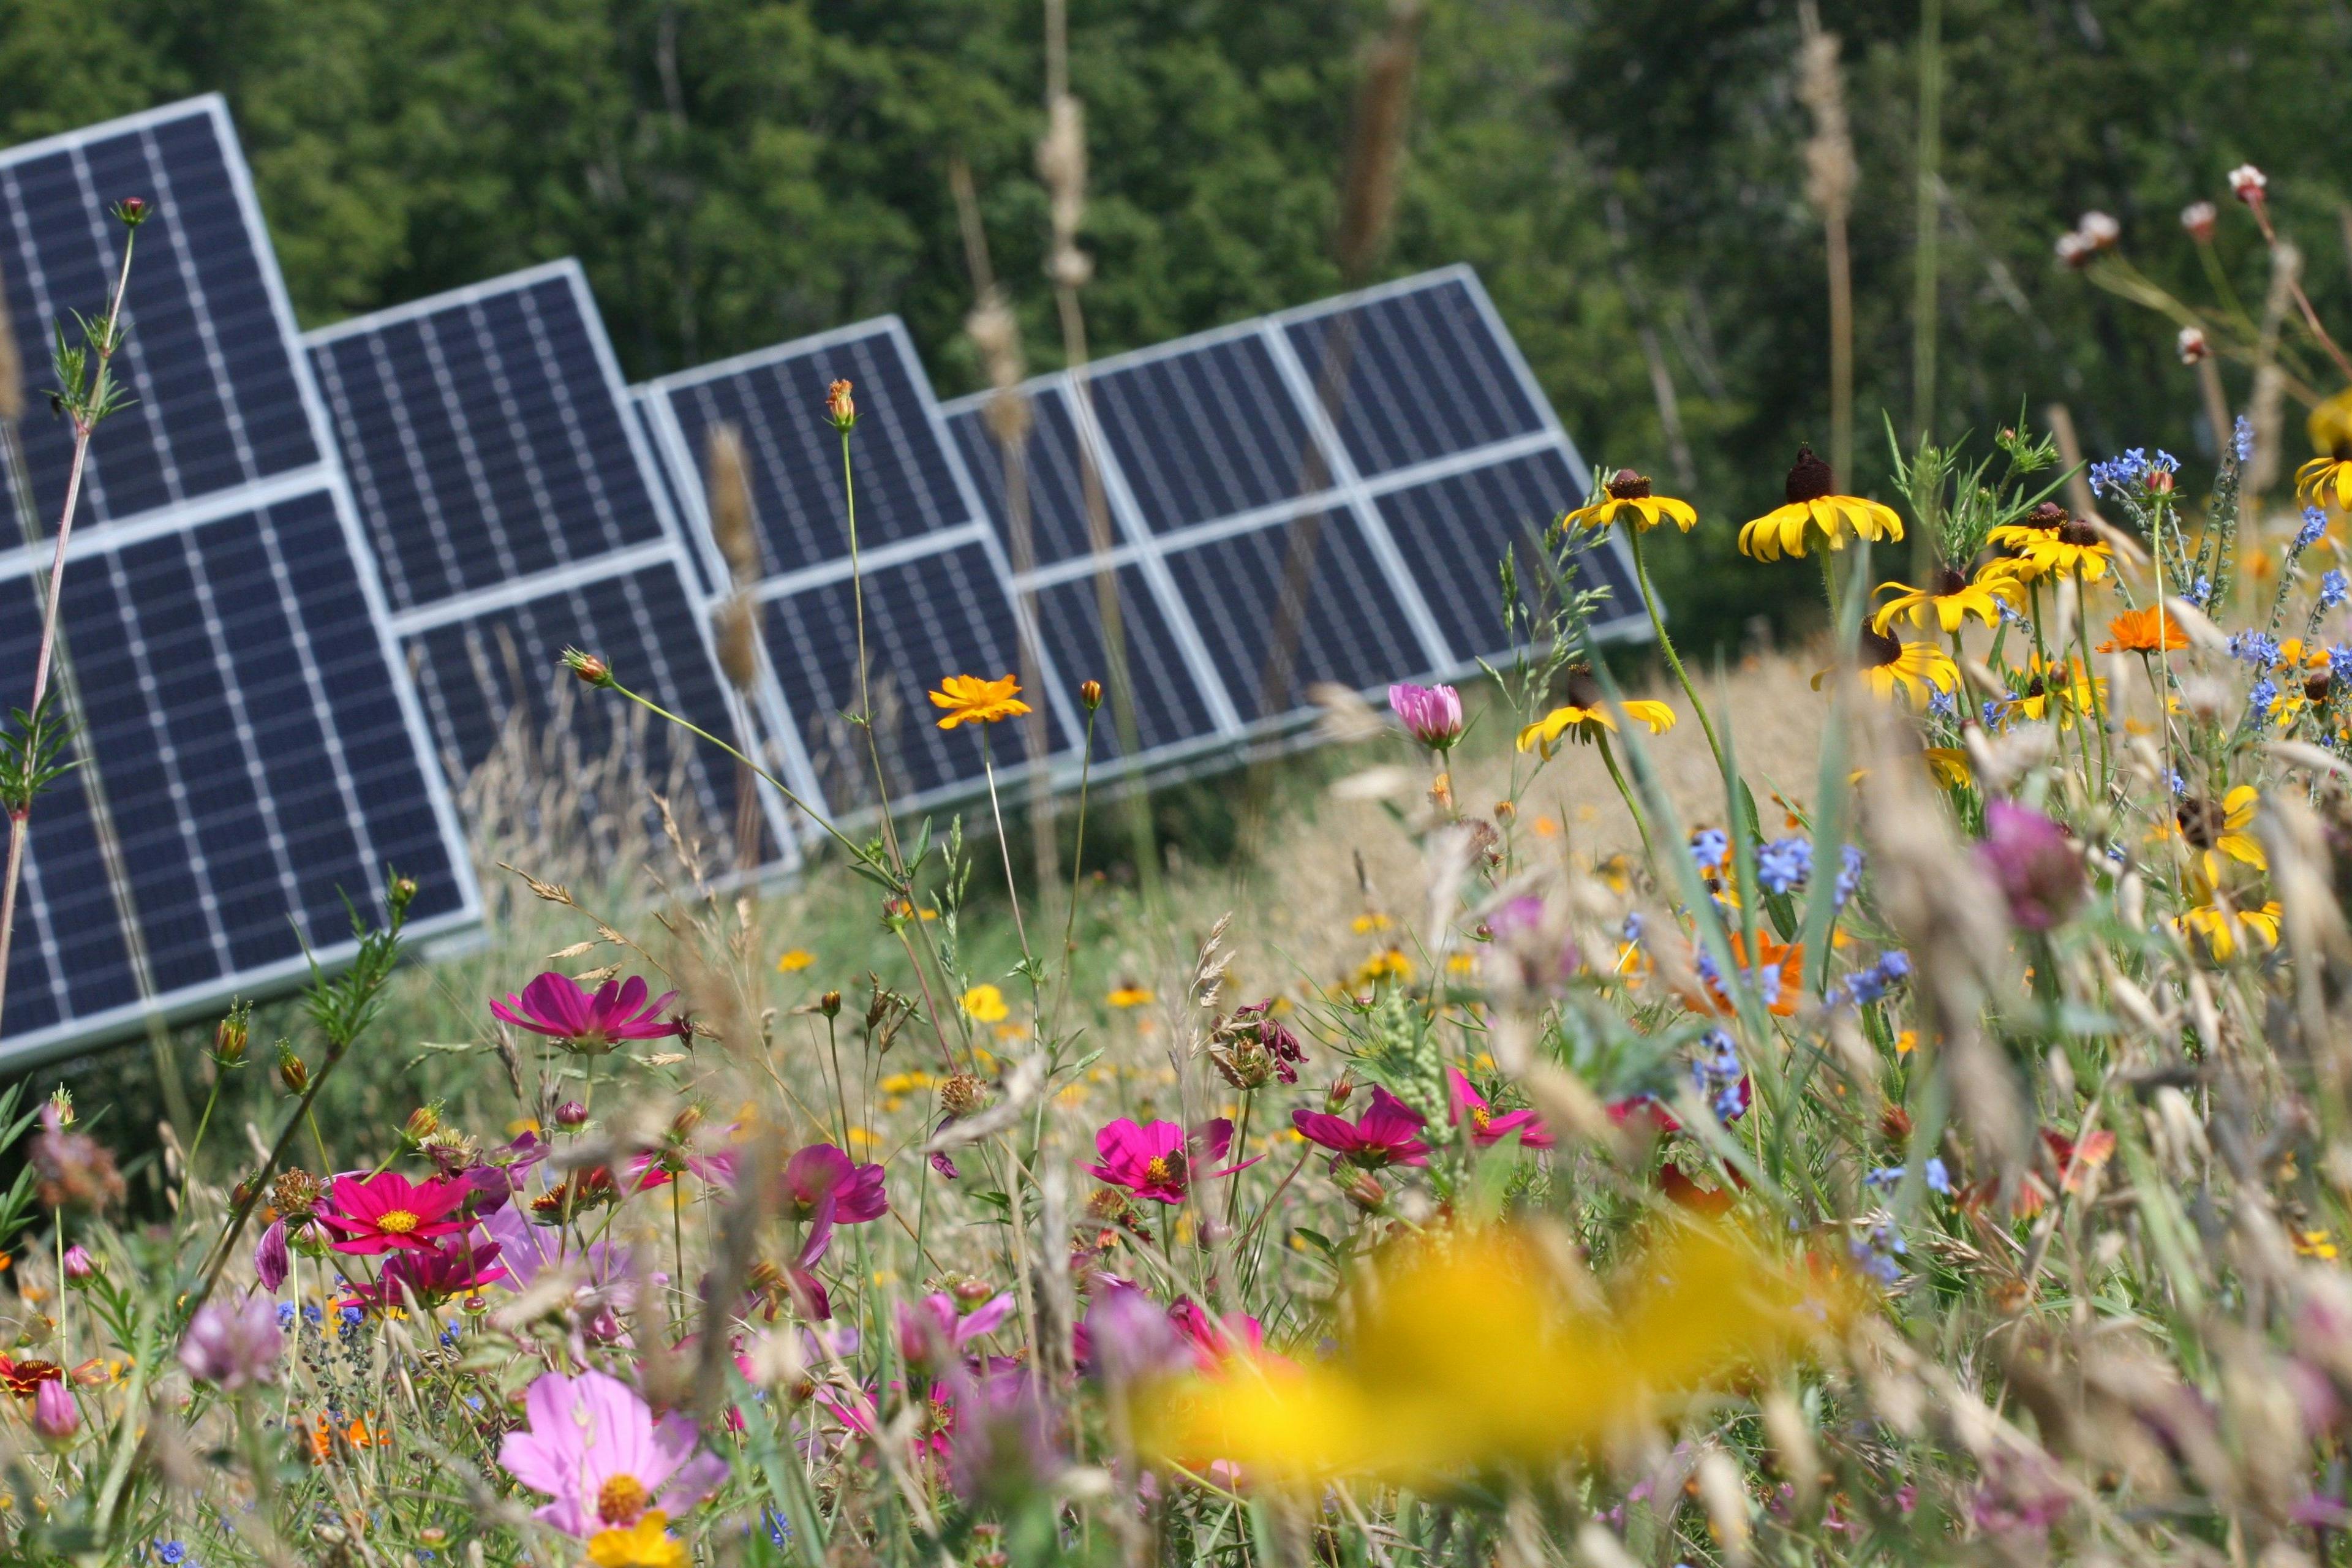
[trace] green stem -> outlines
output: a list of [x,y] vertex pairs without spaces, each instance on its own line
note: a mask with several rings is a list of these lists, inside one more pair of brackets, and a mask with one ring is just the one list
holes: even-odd
[[1595,736],[1600,753],[1615,785],[1627,806],[1644,847],[1645,856],[1655,868],[1658,864],[1658,858],[1643,815],[1617,763],[1606,735],[1602,733]]
[[1646,573],[1639,529],[1629,525],[1625,531],[1635,571],[1637,586],[1664,659],[1684,690],[1705,733],[1716,761],[1718,773],[1729,777],[1721,749],[1704,702],[1700,700],[1667,633]]

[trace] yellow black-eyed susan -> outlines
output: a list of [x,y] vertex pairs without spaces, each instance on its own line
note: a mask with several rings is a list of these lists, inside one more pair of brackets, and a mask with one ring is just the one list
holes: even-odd
[[1849,534],[1875,541],[1904,538],[1903,521],[1890,508],[1866,499],[1837,493],[1833,472],[1827,462],[1802,445],[1784,484],[1784,504],[1743,526],[1738,542],[1740,552],[1766,562],[1803,555],[1813,540],[1828,550],[1842,549]]
[[1568,514],[1563,522],[1570,527],[1602,528],[1622,521],[1635,531],[1646,531],[1664,521],[1672,521],[1685,533],[1696,524],[1696,511],[1687,503],[1675,498],[1654,495],[1650,479],[1629,468],[1620,468],[1584,506]]

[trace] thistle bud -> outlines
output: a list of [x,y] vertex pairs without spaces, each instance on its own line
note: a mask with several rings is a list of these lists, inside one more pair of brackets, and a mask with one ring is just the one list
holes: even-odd
[[53,1091],[47,1104],[51,1116],[44,1120],[53,1121],[56,1128],[61,1131],[69,1131],[77,1122],[71,1090],[62,1086]]
[[585,1124],[589,1117],[588,1108],[578,1100],[567,1100],[557,1107],[553,1114],[558,1125],[567,1129],[575,1129]]
[[971,1115],[981,1108],[987,1097],[986,1086],[974,1075],[959,1072],[948,1078],[940,1086],[940,1101],[942,1108],[950,1116],[961,1119]]
[[561,656],[561,663],[583,683],[595,688],[608,687],[614,683],[609,665],[601,658],[576,648],[567,647]]
[[2194,241],[2202,244],[2211,241],[2216,229],[2218,215],[2215,205],[2211,202],[2199,201],[2185,206],[2180,215],[2181,225]]
[[829,1019],[838,1016],[843,1002],[842,994],[837,990],[827,990],[820,998],[818,1005],[821,1013]]
[[854,427],[857,418],[857,413],[853,395],[853,384],[845,379],[833,382],[828,390],[825,406],[827,419],[839,432],[845,434]]
[[250,1003],[238,999],[216,1025],[212,1058],[220,1068],[228,1069],[240,1065],[247,1050]]
[[149,215],[148,205],[143,198],[129,197],[118,203],[114,210],[114,216],[128,227],[134,229],[143,224]]
[[1103,698],[1103,687],[1097,679],[1090,679],[1084,681],[1078,689],[1083,707],[1090,713],[1096,711],[1100,707]]
[[289,1041],[282,1038],[277,1044],[278,1069],[282,1081],[289,1091],[299,1095],[307,1089],[310,1079],[307,1066],[294,1050]]

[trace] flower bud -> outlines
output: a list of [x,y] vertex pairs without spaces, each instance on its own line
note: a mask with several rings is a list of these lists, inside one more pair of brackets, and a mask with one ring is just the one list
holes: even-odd
[[834,381],[829,387],[825,406],[827,418],[838,431],[845,434],[856,424],[857,413],[853,395],[853,384],[845,379]]
[[2209,357],[2210,351],[2206,336],[2200,329],[2194,326],[2181,328],[2178,337],[2178,352],[2182,363],[2193,364]]
[[135,229],[144,222],[149,215],[148,205],[144,199],[135,196],[123,199],[115,207],[114,216],[128,227]]
[[436,1106],[419,1106],[409,1114],[404,1128],[404,1138],[412,1144],[420,1144],[440,1131],[441,1125]]
[[1386,1205],[1386,1193],[1382,1185],[1370,1172],[1357,1171],[1343,1191],[1349,1202],[1368,1214],[1377,1214]]
[[78,1402],[62,1379],[40,1383],[35,1395],[33,1425],[37,1434],[46,1440],[56,1443],[68,1442],[77,1435],[80,1423]]
[[914,908],[910,900],[902,896],[893,895],[884,900],[882,908],[882,923],[886,931],[895,934],[902,931],[915,917]]
[[1350,1070],[1344,1070],[1327,1093],[1326,1111],[1336,1112],[1343,1108],[1353,1092],[1355,1086]]
[[599,688],[611,686],[614,682],[610,666],[600,657],[574,648],[567,647],[561,656],[561,662],[584,684]]
[[2218,215],[2215,205],[2211,202],[2199,201],[2185,206],[2180,215],[2181,224],[2194,240],[2200,244],[2211,241],[2216,229]]
[[940,1101],[942,1108],[950,1116],[961,1119],[971,1115],[980,1109],[987,1098],[987,1087],[972,1074],[960,1072],[950,1076],[940,1087]]
[[251,1003],[238,999],[217,1023],[212,1058],[215,1064],[223,1069],[232,1068],[241,1064],[248,1046],[248,1029]]
[[567,1129],[575,1129],[584,1124],[589,1119],[588,1108],[578,1100],[567,1100],[558,1106],[553,1114],[558,1125]]
[[282,1081],[289,1092],[299,1095],[307,1089],[310,1079],[307,1066],[293,1049],[289,1041],[280,1038],[277,1047],[278,1072]]
[[1103,699],[1103,689],[1099,680],[1089,679],[1081,683],[1079,690],[1082,704],[1089,713],[1098,710]]
[[70,1089],[62,1086],[53,1091],[47,1102],[56,1128],[60,1131],[69,1131],[76,1123],[76,1115]]
[[1977,847],[1978,861],[2004,897],[2013,923],[2028,931],[2048,931],[2070,915],[2084,893],[2084,873],[2081,858],[2060,826],[2032,809],[1997,799],[1986,805],[1986,837]]
[[65,1279],[68,1284],[78,1285],[86,1282],[98,1271],[95,1260],[82,1246],[77,1244],[68,1247],[63,1255],[62,1267]]
[[1492,814],[1496,821],[1499,823],[1507,824],[1515,820],[1517,810],[1514,802],[1507,799],[1496,802]]
[[2233,195],[2241,201],[2251,206],[2259,205],[2264,198],[2267,178],[2257,167],[2249,163],[2242,164],[2231,171],[2228,177]]
[[255,1249],[254,1259],[257,1274],[264,1289],[273,1293],[284,1283],[290,1267],[286,1222],[281,1218],[272,1223],[264,1232]]
[[843,1000],[841,993],[837,989],[825,991],[819,999],[819,1010],[828,1019],[837,1016],[841,1009]]
[[954,1280],[950,1287],[950,1293],[963,1311],[968,1311],[991,1300],[997,1293],[992,1284],[982,1278],[966,1276]]
[[413,878],[394,876],[387,886],[387,902],[395,912],[404,912],[414,900],[418,891],[418,885]]

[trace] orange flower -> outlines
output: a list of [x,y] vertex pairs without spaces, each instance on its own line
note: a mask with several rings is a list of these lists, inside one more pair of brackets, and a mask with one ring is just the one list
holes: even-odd
[[966,674],[944,678],[941,688],[928,694],[934,706],[947,711],[937,722],[942,731],[968,722],[994,722],[1003,719],[1029,713],[1032,709],[1016,696],[1020,689],[1017,678],[1012,675],[992,680]]
[[2126,612],[2110,620],[2110,640],[2098,645],[2097,652],[2128,651],[2138,652],[2166,651],[2189,647],[2190,640],[2177,622],[2173,622],[2160,605]]
[[[1728,942],[1739,972],[1752,982],[1768,1011],[1778,1016],[1793,1016],[1802,997],[1804,949],[1802,942],[1783,944],[1763,931],[1757,932],[1760,960],[1752,966],[1748,958],[1743,932],[1729,932]],[[1698,968],[1704,989],[1703,994],[1684,993],[1683,1001],[1695,1011],[1726,1015],[1735,1010],[1735,1004],[1724,988],[1720,977],[1702,956]]]

